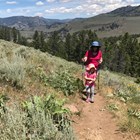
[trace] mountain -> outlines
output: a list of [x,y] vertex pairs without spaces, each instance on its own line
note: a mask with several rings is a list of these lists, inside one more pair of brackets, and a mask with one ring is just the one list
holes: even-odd
[[56,31],[67,33],[68,32],[72,33],[75,32],[82,30],[91,30],[96,32],[99,37],[103,37],[116,36],[123,34],[127,32],[130,34],[140,34],[140,30],[139,26],[140,22],[140,5],[138,6],[128,6],[119,8],[110,12],[98,15],[93,17],[87,18],[79,18],[62,20],[56,19],[46,19],[42,17],[27,17],[21,16],[5,18],[0,18],[0,24],[3,25],[11,27],[15,27],[19,30],[21,31],[22,35],[26,36],[24,37],[29,37],[33,35],[35,30],[41,31],[45,32],[48,36],[51,32]]
[[119,8],[113,11],[108,13],[109,14],[117,16],[140,16],[140,5],[138,6],[133,6],[135,7],[131,6],[128,6]]
[[127,32],[130,34],[140,34],[140,30],[139,26],[140,22],[140,5],[138,6],[128,6],[119,8],[110,12],[98,15],[93,17],[80,19],[76,19],[72,20],[66,24],[65,28],[69,29],[70,32],[73,32],[85,29],[87,30],[91,29],[91,30],[96,32],[99,37],[103,37],[116,36],[121,35]]
[[32,30],[39,27],[43,26],[46,27],[44,26],[48,27],[53,24],[59,24],[64,23],[69,21],[69,19],[64,20],[54,19],[44,19],[46,18],[35,16],[37,17],[32,17],[18,16],[14,16],[12,17],[4,18],[0,18],[0,25],[8,26],[11,27],[15,27],[16,29],[23,30]]

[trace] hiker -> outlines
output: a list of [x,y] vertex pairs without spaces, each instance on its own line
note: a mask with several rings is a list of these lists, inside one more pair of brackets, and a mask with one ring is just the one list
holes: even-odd
[[97,74],[96,73],[96,69],[94,64],[90,64],[86,67],[85,78],[84,76],[85,80],[85,85],[86,93],[87,99],[86,97],[86,102],[90,102],[93,103],[94,101],[94,92],[95,82]]
[[85,64],[86,68],[89,64],[94,64],[96,69],[97,74],[98,76],[99,67],[100,69],[100,64],[101,64],[103,60],[102,57],[102,53],[100,49],[101,45],[98,41],[94,41],[91,43],[90,50],[87,51],[84,57],[83,59],[82,57],[82,60]]

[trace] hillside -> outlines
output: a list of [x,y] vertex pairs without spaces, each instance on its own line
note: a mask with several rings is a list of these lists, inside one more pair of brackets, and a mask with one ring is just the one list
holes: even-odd
[[[59,139],[63,140],[70,139],[74,139],[74,135],[68,119],[65,117],[69,115],[69,110],[64,108],[63,105],[66,101],[67,103],[66,95],[73,95],[73,91],[77,91],[77,86],[75,83],[76,78],[74,79],[72,74],[79,70],[79,66],[71,62],[68,62],[59,58],[53,56],[47,53],[42,53],[38,50],[33,50],[35,49],[0,40],[0,101],[0,132],[1,140],[7,139],[8,140],[14,139],[18,140],[31,138],[29,139],[39,140],[48,138],[49,139]],[[66,86],[70,85],[70,87]]]
[[[82,70],[81,66],[76,64],[51,55],[47,53],[43,53],[38,50],[31,48],[0,40],[0,92],[0,130],[1,140],[5,139],[9,140],[14,139],[19,140],[24,139],[43,140],[47,139],[68,140],[75,140],[75,136],[80,140],[86,140],[87,138],[90,140],[96,139],[103,140],[108,140],[110,137],[114,140],[122,139],[127,140],[139,140],[140,136],[137,134],[140,132],[139,117],[139,107],[140,101],[138,97],[140,96],[140,85],[134,83],[135,79],[124,75],[102,70],[100,76],[100,83],[96,82],[97,85],[100,84],[100,90],[96,89],[95,104],[88,104],[83,100],[85,97],[81,92],[82,86],[80,82]],[[75,113],[71,116],[69,116],[69,109]],[[69,119],[73,122],[71,126],[70,124]],[[64,102],[66,105],[64,108]]]
[[108,13],[108,14],[112,15],[116,16],[114,15],[119,16],[140,16],[140,6],[129,6],[131,5],[128,6],[119,8]]
[[58,24],[58,25],[69,21],[68,19],[64,20],[54,19],[48,19],[41,17],[35,16],[37,17],[33,17],[17,16],[12,16],[14,17],[0,18],[0,25],[11,27],[14,27],[19,30],[36,30],[42,28],[48,28],[52,25],[54,24]]

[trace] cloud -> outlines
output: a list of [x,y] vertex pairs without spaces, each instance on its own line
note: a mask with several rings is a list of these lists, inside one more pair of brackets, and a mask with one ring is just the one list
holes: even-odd
[[[58,0],[58,1],[58,2],[63,3],[69,2],[74,0]],[[57,0],[46,0],[47,2],[51,3],[52,2],[56,2]]]
[[71,0],[60,0],[60,2],[69,2],[73,0]]
[[35,16],[43,17],[43,13],[39,12],[34,14],[36,15]]
[[18,3],[15,1],[6,1],[6,4],[13,5]]
[[50,3],[56,1],[54,0],[45,0]]
[[53,8],[49,10],[45,10],[46,13],[54,14],[55,13],[68,13],[73,12],[73,9],[71,8],[61,7],[59,8]]
[[7,13],[11,13],[13,11],[11,9],[7,9],[6,11]]
[[36,2],[37,7],[38,6],[41,6],[45,4],[41,1],[40,1]]
[[[18,0],[18,5],[16,5],[21,7],[19,7],[14,8],[13,6],[11,10],[10,4],[17,4],[17,0],[7,0],[7,3],[6,0],[1,0],[4,1],[9,5],[7,9],[1,9],[0,15],[1,17],[10,16],[20,15],[29,16],[42,16],[46,17],[55,18],[59,16],[61,18],[66,18],[85,17],[89,17],[97,15],[103,13],[109,12],[115,9],[119,8],[123,6],[131,5],[135,6],[139,4],[137,0],[137,2],[134,0],[85,0],[87,1],[83,0],[32,0],[32,2],[36,2],[35,5],[24,6],[20,5],[20,3]],[[36,7],[38,6],[41,6],[41,8]],[[26,2],[27,2],[27,0],[23,0]]]
[[[77,4],[74,3],[74,1],[70,0],[59,0],[59,2],[73,2],[73,4],[74,5],[67,5],[59,7],[47,9],[44,11],[49,14],[60,14],[73,13],[74,16],[78,15],[82,16],[83,15],[92,16],[97,15],[103,13],[109,12],[113,10],[123,6],[132,5],[134,2],[134,0],[93,0],[95,1],[91,0],[87,0],[86,2],[83,0],[80,1],[77,0]],[[49,1],[53,1],[55,0],[51,0]],[[78,3],[79,2],[79,5]]]

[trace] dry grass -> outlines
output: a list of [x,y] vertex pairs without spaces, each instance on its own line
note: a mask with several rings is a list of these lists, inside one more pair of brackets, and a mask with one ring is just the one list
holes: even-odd
[[[52,119],[49,115],[45,118],[43,110],[34,115],[31,119],[34,124],[32,127],[32,130],[37,130],[30,133],[25,124],[25,121],[29,121],[28,114],[21,109],[20,106],[21,102],[27,101],[31,96],[35,96],[44,97],[48,94],[55,94],[56,98],[62,97],[60,98],[65,98],[61,90],[57,90],[52,86],[46,84],[40,80],[38,73],[38,69],[42,69],[46,76],[50,76],[53,73],[57,72],[60,68],[64,71],[70,71],[76,75],[80,66],[72,62],[68,62],[65,60],[58,58],[47,53],[43,53],[38,50],[34,50],[34,49],[1,40],[0,41],[0,64],[1,62],[0,70],[1,74],[0,89],[0,95],[6,95],[11,99],[7,103],[7,111],[6,115],[3,111],[3,117],[0,114],[0,123],[1,131],[0,130],[1,139],[10,139],[8,140],[17,139],[28,139],[26,138],[40,140],[48,138],[53,140],[58,139],[73,140],[75,136],[72,131],[71,127],[62,132],[58,130],[57,126],[55,126]],[[68,122],[65,126],[65,127],[69,126]],[[1,105],[0,107],[0,112],[1,111]],[[5,118],[5,120],[1,119]]]
[[103,71],[101,72],[102,84],[103,88],[102,89],[103,95],[107,98],[108,102],[109,110],[113,112],[119,119],[121,125],[120,126],[123,131],[131,131],[140,133],[140,128],[139,113],[140,107],[139,109],[140,101],[139,97],[140,95],[140,85],[135,83],[135,79],[130,77],[119,74],[108,72],[110,71]]

